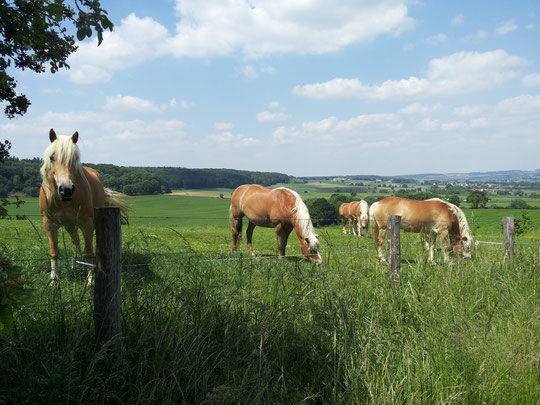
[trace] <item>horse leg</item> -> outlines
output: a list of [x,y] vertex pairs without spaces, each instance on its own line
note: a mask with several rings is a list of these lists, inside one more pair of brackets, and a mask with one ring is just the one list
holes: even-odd
[[69,235],[76,250],[77,254],[82,254],[81,248],[80,245],[80,240],[78,232],[76,227],[72,225],[65,225],[65,228]]
[[51,285],[57,278],[57,264],[59,251],[58,246],[58,232],[59,226],[47,217],[45,216],[43,217],[44,227],[49,240],[49,253],[50,257],[51,269],[50,275]]
[[347,223],[347,219],[346,221],[345,217],[341,216],[342,226],[342,232],[343,234],[347,234],[346,227]]
[[361,232],[362,226],[360,218],[359,220],[358,218],[356,222],[357,232],[357,236],[361,237],[362,235],[362,230]]
[[253,257],[254,255],[254,253],[252,247],[252,237],[255,226],[252,222],[249,222],[248,225],[246,232],[247,246],[248,253],[250,253]]
[[434,257],[434,253],[437,233],[435,231],[431,231],[428,235],[427,237],[427,241],[425,242],[427,249],[429,252],[429,260],[431,264],[435,264]]
[[447,242],[448,236],[448,230],[442,230],[441,232],[440,230],[441,249],[443,254],[444,262],[448,263],[450,259],[449,257],[448,246],[448,240]]
[[231,226],[232,236],[232,251],[236,251],[237,247],[241,240],[242,232],[243,219],[243,215],[239,213],[237,214],[231,212],[230,222]]
[[377,254],[377,260],[382,262],[386,262],[382,246],[386,232],[386,230],[380,228],[376,220],[373,220],[370,225],[372,236],[375,243]]
[[387,262],[386,257],[385,259],[383,248],[383,244],[386,234],[386,230],[385,228],[383,229],[379,229],[378,236],[376,240],[377,250],[377,256],[379,261],[383,262]]
[[[85,246],[83,255],[86,261],[93,265],[95,261],[95,258],[93,248],[93,231],[94,229],[93,218],[88,217],[83,220],[81,226]],[[87,275],[87,279],[88,285],[93,284],[94,278],[94,266],[89,266]]]
[[278,254],[281,259],[285,256],[285,252],[288,239],[289,236],[292,230],[293,229],[287,227],[282,224],[278,224],[275,228],[276,237],[277,237]]

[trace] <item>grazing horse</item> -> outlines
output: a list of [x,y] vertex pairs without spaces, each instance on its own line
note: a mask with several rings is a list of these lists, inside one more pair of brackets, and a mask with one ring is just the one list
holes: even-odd
[[349,209],[350,215],[353,225],[353,231],[357,236],[362,236],[362,228],[366,229],[368,224],[369,216],[369,208],[368,204],[365,200],[350,202]]
[[247,184],[239,186],[232,194],[230,210],[230,223],[233,237],[232,248],[234,252],[241,237],[242,229],[242,220],[245,215],[249,219],[248,227],[246,232],[248,252],[253,256],[252,241],[253,230],[257,226],[275,228],[279,257],[284,257],[288,238],[290,233],[294,229],[300,241],[302,253],[316,264],[322,264],[322,259],[319,253],[319,245],[318,236],[314,231],[307,207],[299,195],[295,191],[285,188],[270,189],[256,184]]
[[[57,264],[59,252],[58,245],[58,230],[62,225],[66,229],[78,253],[81,253],[78,227],[82,232],[85,244],[84,257],[89,260],[93,260],[94,256],[93,250],[94,208],[106,206],[119,206],[121,210],[124,220],[127,220],[128,205],[121,200],[129,197],[104,187],[99,173],[94,169],[82,166],[80,160],[80,152],[77,143],[79,135],[76,131],[71,137],[59,136],[51,129],[49,133],[50,143],[44,153],[44,161],[40,171],[43,179],[39,195],[39,204],[43,219],[44,226],[49,240],[51,268],[50,278],[52,283],[57,277]],[[89,269],[87,278],[90,285],[93,281],[93,268]]]
[[[342,222],[342,233],[344,234],[348,234],[352,233],[352,227],[350,214],[350,210],[349,208],[351,203],[343,203],[339,206],[338,210],[339,216]],[[349,231],[346,230],[347,223],[349,226]]]
[[449,260],[447,241],[449,235],[452,253],[457,254],[460,250],[464,258],[471,258],[472,236],[465,215],[457,206],[438,199],[427,201],[421,201],[395,197],[388,197],[373,204],[369,211],[370,228],[377,248],[377,258],[381,261],[386,261],[383,254],[382,243],[386,233],[387,217],[390,214],[401,216],[401,228],[407,231],[429,235],[428,239],[430,262],[434,263],[434,247],[437,234],[439,234],[445,263]]

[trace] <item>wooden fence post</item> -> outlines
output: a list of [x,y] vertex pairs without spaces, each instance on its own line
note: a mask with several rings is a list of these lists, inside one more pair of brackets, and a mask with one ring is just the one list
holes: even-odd
[[388,215],[387,222],[388,253],[389,261],[389,277],[391,282],[396,286],[400,286],[400,266],[401,260],[400,237],[400,231],[401,217],[396,215]]
[[513,260],[514,256],[515,227],[514,218],[512,217],[503,217],[503,230],[504,238],[503,242],[504,252],[504,258],[506,259]]
[[121,217],[119,207],[101,207],[94,210],[96,237],[96,261],[94,293],[94,318],[96,341],[99,348],[106,343],[113,352],[117,353],[121,352],[121,330],[120,317],[121,295],[121,265],[122,261],[121,244]]

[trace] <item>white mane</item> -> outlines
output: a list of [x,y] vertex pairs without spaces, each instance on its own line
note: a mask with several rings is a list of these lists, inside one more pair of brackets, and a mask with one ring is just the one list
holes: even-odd
[[426,201],[439,201],[446,204],[456,216],[458,220],[460,230],[461,238],[466,238],[466,244],[470,248],[472,245],[472,234],[468,225],[468,222],[464,213],[459,207],[453,204],[441,199],[437,198],[433,198]]
[[299,194],[296,191],[283,187],[278,188],[281,189],[286,190],[295,196],[295,204],[292,211],[295,213],[295,218],[301,230],[303,236],[308,239],[310,247],[314,249],[318,240],[315,233],[314,229],[307,206],[303,201]]
[[365,200],[361,200],[360,203],[361,215],[361,219],[363,220],[367,220],[368,218],[368,214],[369,208],[368,204]]
[[77,171],[86,182],[87,180],[80,161],[80,152],[78,146],[72,141],[71,137],[63,136],[59,136],[52,142],[51,142],[44,152],[43,164],[40,169],[41,176],[46,185],[46,194],[49,199],[53,192],[54,186],[53,184],[54,180],[51,175],[51,168],[52,164],[51,159],[53,155],[56,162],[62,162]]

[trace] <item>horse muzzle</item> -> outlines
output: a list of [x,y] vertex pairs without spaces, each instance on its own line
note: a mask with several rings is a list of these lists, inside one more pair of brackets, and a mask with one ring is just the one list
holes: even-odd
[[75,184],[70,187],[66,187],[62,185],[61,184],[58,188],[58,190],[59,194],[62,201],[71,201],[75,192]]

